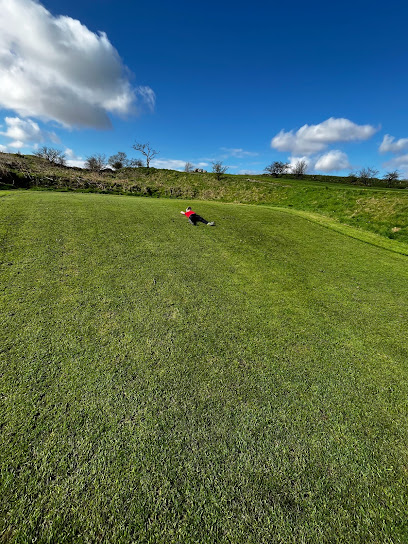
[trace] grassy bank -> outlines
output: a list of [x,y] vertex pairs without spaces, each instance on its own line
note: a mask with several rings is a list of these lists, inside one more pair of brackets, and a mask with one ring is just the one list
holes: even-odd
[[291,208],[320,215],[404,243],[408,244],[408,190],[398,189],[365,188],[347,184],[345,178],[341,184],[338,177],[335,183],[331,183],[321,176],[318,181],[312,179],[302,180],[268,178],[264,176],[240,176],[226,175],[219,182],[213,174],[189,174],[175,171],[140,168],[123,169],[117,172],[93,173],[85,170],[52,166],[46,161],[37,157],[0,154],[0,175],[2,171],[3,183],[7,183],[7,174],[15,177],[8,179],[17,185],[34,188],[126,194],[141,196],[185,199],[216,200],[226,202],[264,204]]
[[115,542],[352,543],[406,542],[408,538],[407,512],[408,350],[406,331],[408,301],[406,257],[359,242],[294,215],[261,207],[204,202],[196,204],[201,215],[216,222],[217,227],[190,227],[179,211],[187,202],[94,195],[15,191],[0,197],[1,351],[1,537],[4,542]]

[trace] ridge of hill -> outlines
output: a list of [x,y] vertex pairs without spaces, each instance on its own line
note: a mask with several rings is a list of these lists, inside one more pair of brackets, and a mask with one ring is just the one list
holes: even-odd
[[240,175],[224,174],[220,180],[214,173],[189,173],[170,170],[140,167],[136,168],[124,168],[116,171],[109,169],[99,172],[92,172],[82,168],[53,165],[44,159],[29,155],[0,153],[0,189],[26,189],[95,192],[153,197],[173,198],[189,200],[214,200],[236,203],[266,205],[296,210],[309,214],[319,215],[323,222],[329,219],[341,224],[356,227],[364,232],[370,232],[397,243],[408,244],[408,188],[367,187],[351,184],[347,178],[328,176],[306,176],[302,179],[292,179],[288,177],[275,178],[264,175]]

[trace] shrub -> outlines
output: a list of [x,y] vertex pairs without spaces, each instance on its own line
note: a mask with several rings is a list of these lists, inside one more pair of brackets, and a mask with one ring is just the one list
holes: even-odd
[[129,166],[130,165],[130,161],[127,156],[125,152],[118,151],[120,152],[117,153],[108,158],[108,163],[109,165],[116,170],[118,170]]

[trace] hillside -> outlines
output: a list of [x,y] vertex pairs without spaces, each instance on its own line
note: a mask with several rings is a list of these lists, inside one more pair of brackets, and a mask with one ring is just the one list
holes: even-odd
[[265,176],[249,176],[225,175],[218,181],[212,172],[204,174],[141,168],[127,168],[115,172],[111,170],[100,173],[93,173],[83,169],[54,166],[45,160],[33,156],[11,155],[2,153],[0,157],[0,187],[7,188],[11,187],[84,191],[143,196],[201,200],[217,200],[225,202],[264,204],[295,209],[331,218],[342,223],[375,233],[392,240],[408,243],[408,190],[371,187],[364,187],[348,184],[345,179],[319,176],[309,176],[309,179],[269,178]]
[[407,412],[408,385],[406,324],[408,320],[407,258],[348,237],[292,214],[267,207],[207,202],[197,203],[201,215],[216,222],[216,228],[192,227],[179,212],[190,201],[43,191],[4,191],[0,196],[0,304],[3,312],[0,333],[0,443],[0,533],[3,542],[93,542],[126,544],[130,542],[179,543],[307,543],[400,544],[407,543]]

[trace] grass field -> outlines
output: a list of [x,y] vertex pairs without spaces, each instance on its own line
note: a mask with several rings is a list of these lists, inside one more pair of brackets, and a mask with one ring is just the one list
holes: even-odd
[[313,214],[356,228],[362,232],[369,232],[405,245],[403,252],[408,253],[408,189],[388,189],[376,187],[363,187],[350,184],[347,178],[338,177],[336,182],[330,182],[331,177],[317,176],[315,180],[307,179],[274,178],[261,175],[225,175],[219,181],[213,173],[198,174],[159,169],[132,168],[96,173],[85,169],[58,167],[35,156],[0,153],[0,190],[10,183],[9,176],[14,176],[14,182],[19,186],[50,190],[100,192],[144,196],[250,204],[258,204],[287,208]]
[[178,212],[187,204],[181,201],[73,193],[17,192],[0,193],[1,421],[0,542],[21,543],[294,543],[407,543],[408,426],[408,258],[343,235],[290,213],[265,207],[199,202],[196,210],[218,226],[192,228]]

